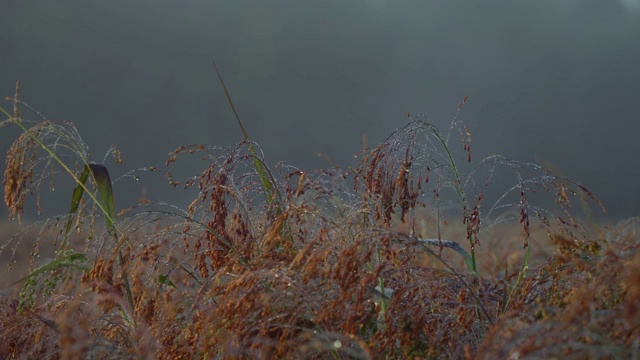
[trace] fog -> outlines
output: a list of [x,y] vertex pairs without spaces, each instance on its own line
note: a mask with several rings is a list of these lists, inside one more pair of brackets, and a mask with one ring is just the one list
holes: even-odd
[[[53,1],[5,0],[0,17],[0,96],[12,96],[16,80],[22,81],[22,99],[50,119],[74,121],[97,162],[113,143],[122,151],[125,164],[111,168],[114,178],[131,169],[162,164],[176,146],[196,143],[229,146],[243,140],[212,66],[215,59],[250,137],[261,145],[270,166],[282,160],[309,171],[330,166],[326,158],[342,166],[354,165],[353,155],[363,148],[363,134],[371,146],[408,121],[403,113],[424,114],[443,131],[447,129],[460,101],[468,95],[468,101],[458,116],[468,124],[473,137],[474,160],[493,154],[545,164],[564,176],[583,183],[601,199],[607,208],[606,219],[638,215],[640,164],[636,157],[640,120],[640,0],[455,1],[178,1],[162,0],[112,1],[60,0]],[[143,195],[183,205],[185,195],[173,190],[158,177],[142,176],[138,183],[127,177],[116,185],[116,205],[121,209]],[[19,132],[13,127],[0,128],[0,150],[4,153]],[[63,205],[51,211],[65,212],[71,191],[56,185],[55,203]],[[25,118],[37,120],[38,116],[23,109]],[[6,100],[1,106],[10,111],[12,104]]]

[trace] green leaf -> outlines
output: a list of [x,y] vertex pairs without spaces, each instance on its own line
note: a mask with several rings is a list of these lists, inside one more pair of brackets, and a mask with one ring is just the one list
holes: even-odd
[[106,212],[105,216],[105,220],[109,234],[117,238],[114,220],[115,222],[116,215],[114,202],[114,198],[111,180],[107,169],[104,165],[95,163],[87,164],[92,170],[100,198],[100,200],[102,207]]
[[166,275],[159,275],[159,282],[164,285],[170,286],[175,288],[176,287],[174,283],[170,280],[168,278]]
[[83,195],[90,169],[88,165],[85,165],[83,171],[78,179],[80,181],[75,188],[72,195],[72,199],[69,214],[69,218],[67,221],[65,229],[65,236],[63,242],[63,247],[66,242],[70,233],[72,224],[79,207]]

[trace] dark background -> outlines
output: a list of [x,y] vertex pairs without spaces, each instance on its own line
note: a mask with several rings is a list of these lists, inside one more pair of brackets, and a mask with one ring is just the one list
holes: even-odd
[[[242,139],[210,62],[216,60],[250,136],[261,145],[271,166],[282,159],[309,171],[331,165],[316,153],[321,152],[341,165],[352,165],[366,135],[370,146],[383,140],[389,133],[407,122],[402,112],[423,113],[445,132],[463,96],[470,97],[460,115],[472,131],[475,160],[494,154],[543,163],[564,175],[583,183],[597,194],[609,210],[601,217],[620,218],[638,214],[640,166],[637,143],[640,126],[640,2],[631,0],[443,1],[261,1],[159,0],[117,1],[61,0],[52,1],[4,0],[0,14],[0,96],[12,96],[16,79],[22,82],[22,99],[50,119],[74,121],[97,162],[113,143],[122,151],[125,164],[112,169],[114,179],[128,170],[164,163],[168,153],[179,145],[199,143],[228,146]],[[129,206],[142,195],[185,206],[189,196],[171,189],[160,177],[144,176],[138,182],[126,177],[115,185],[117,208]],[[71,186],[57,186],[47,211],[64,212],[68,207]],[[3,154],[19,132],[13,126],[0,128],[0,150]],[[38,116],[23,109],[23,117],[37,121]],[[11,112],[11,103],[3,100],[2,107]]]

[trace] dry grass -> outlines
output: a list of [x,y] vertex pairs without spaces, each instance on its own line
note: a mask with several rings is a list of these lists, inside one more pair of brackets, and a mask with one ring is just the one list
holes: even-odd
[[[96,358],[149,358],[172,359],[221,358],[360,359],[399,358],[637,358],[640,335],[640,255],[637,217],[599,235],[581,224],[572,198],[589,199],[593,195],[581,185],[554,176],[534,165],[493,156],[471,166],[471,136],[455,118],[448,134],[442,134],[423,118],[412,118],[407,126],[363,154],[359,167],[345,171],[331,169],[312,175],[283,164],[269,175],[274,197],[265,199],[264,177],[255,171],[257,145],[245,141],[227,150],[198,145],[175,150],[167,165],[186,154],[200,154],[207,162],[201,174],[179,181],[169,174],[172,185],[197,188],[200,195],[183,211],[148,203],[122,213],[115,220],[115,231],[100,231],[92,224],[105,215],[84,198],[73,221],[74,241],[68,241],[64,226],[71,214],[42,223],[40,240],[32,248],[27,237],[19,244],[16,238],[2,243],[3,255],[16,248],[16,265],[24,267],[39,249],[53,248],[55,267],[38,273],[33,263],[20,296],[5,293],[0,300],[0,358]],[[49,176],[54,159],[25,133],[8,152],[5,176],[5,199],[13,217],[21,212],[25,196]],[[490,181],[501,168],[514,173],[515,185],[495,199],[488,199]],[[31,127],[46,147],[52,135],[73,132],[66,126],[40,122]],[[459,128],[464,150],[462,164],[455,163],[448,137]],[[469,259],[449,248],[422,243],[425,238],[454,241],[466,248]],[[58,138],[53,142],[64,149],[74,149],[76,138]],[[551,209],[534,204],[545,193],[556,201]],[[19,121],[16,110],[6,123]],[[78,170],[89,160],[80,156]],[[444,209],[452,202],[458,213]]]

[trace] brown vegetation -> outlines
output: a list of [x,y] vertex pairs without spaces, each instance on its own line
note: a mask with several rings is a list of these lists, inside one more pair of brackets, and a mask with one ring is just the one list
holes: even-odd
[[[589,200],[593,195],[580,185],[555,177],[534,165],[496,157],[487,158],[464,177],[448,146],[448,138],[425,120],[417,118],[377,147],[365,153],[359,167],[346,172],[334,169],[311,175],[287,165],[268,175],[275,192],[265,192],[265,178],[255,168],[257,146],[246,141],[226,151],[202,146],[178,148],[168,163],[185,154],[203,154],[209,164],[199,175],[181,182],[170,177],[171,184],[198,188],[199,195],[183,213],[140,207],[118,215],[113,228],[100,232],[93,227],[94,218],[106,215],[84,198],[77,212],[43,225],[42,230],[56,245],[55,259],[44,272],[33,268],[19,296],[0,297],[0,358],[102,359],[121,358],[193,359],[200,358],[335,358],[339,359],[418,358],[637,358],[640,335],[640,255],[637,217],[594,237],[580,222],[569,199],[576,195]],[[40,185],[35,175],[40,155],[29,155],[30,162],[19,161],[26,154],[37,154],[38,142],[19,139],[9,152],[5,174],[5,199],[13,216],[21,211],[25,194]],[[516,173],[516,185],[489,205],[485,194],[493,175],[500,167]],[[556,199],[555,212],[533,205],[536,190]],[[31,134],[37,137],[62,131],[48,123],[40,123]],[[463,126],[461,133],[467,162],[471,161],[471,137]],[[459,206],[458,219],[444,210],[448,196]],[[467,247],[459,254],[441,244],[445,238]],[[85,242],[66,241],[65,223]],[[12,237],[0,249],[21,249]],[[430,236],[436,244],[422,241]],[[455,119],[451,129],[460,128]],[[80,166],[89,161],[80,157]]]

